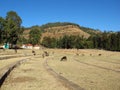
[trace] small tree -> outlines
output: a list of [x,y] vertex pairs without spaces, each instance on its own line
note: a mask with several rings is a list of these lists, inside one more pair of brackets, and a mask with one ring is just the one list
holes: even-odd
[[31,31],[29,33],[29,41],[34,47],[35,44],[39,44],[40,42],[41,33],[40,29],[36,28],[35,28],[31,29]]

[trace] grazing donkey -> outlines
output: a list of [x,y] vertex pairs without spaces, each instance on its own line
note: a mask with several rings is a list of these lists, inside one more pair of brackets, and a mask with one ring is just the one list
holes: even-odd
[[49,53],[46,51],[44,51],[44,55],[47,56],[49,56]]
[[101,56],[103,54],[98,54],[98,56]]
[[35,56],[36,54],[34,50],[32,50],[33,55]]
[[65,56],[63,56],[60,61],[67,61],[67,57]]
[[49,56],[49,53],[46,51],[44,51],[42,55],[43,59],[45,56]]

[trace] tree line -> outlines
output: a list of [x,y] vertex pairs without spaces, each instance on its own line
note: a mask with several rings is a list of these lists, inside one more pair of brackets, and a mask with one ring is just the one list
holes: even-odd
[[84,38],[80,36],[66,36],[66,35],[61,38],[55,39],[57,38],[44,37],[42,43],[43,46],[50,48],[64,48],[69,49],[73,48],[82,49],[102,49],[114,51],[120,51],[120,32],[113,33],[107,32],[107,33],[106,32],[93,36],[91,36],[87,39]]
[[79,26],[79,25],[74,23],[66,22],[57,22],[53,23],[48,23],[41,26],[39,27],[43,30],[47,28],[60,26],[72,25],[80,27]]
[[114,33],[116,32],[105,32],[100,35],[97,35],[91,38],[93,42],[93,47],[95,48],[108,50],[115,51],[120,51],[120,31],[118,32]]

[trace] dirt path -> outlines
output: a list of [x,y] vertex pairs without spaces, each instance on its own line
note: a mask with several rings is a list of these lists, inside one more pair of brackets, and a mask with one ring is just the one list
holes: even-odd
[[63,86],[64,85],[60,82],[50,74],[46,70],[43,65],[44,61],[42,58],[40,58],[36,57],[38,58],[33,58],[29,61],[24,64],[21,65],[13,70],[3,84],[1,88],[1,90],[70,90],[67,87]]
[[62,76],[56,72],[47,64],[47,60],[49,60],[49,58],[47,58],[44,63],[44,66],[48,72],[52,75],[65,86],[69,88],[71,90],[84,90],[84,89],[80,87],[80,86],[69,80]]
[[20,60],[5,66],[6,67],[1,68],[0,71],[0,89],[5,80],[13,69],[23,63],[27,61],[28,59],[29,61],[29,58],[25,58]]

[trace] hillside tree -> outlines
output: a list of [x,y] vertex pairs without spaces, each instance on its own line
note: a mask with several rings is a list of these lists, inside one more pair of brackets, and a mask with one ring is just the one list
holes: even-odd
[[41,32],[40,29],[36,28],[32,28],[29,33],[29,41],[33,46],[40,43]]

